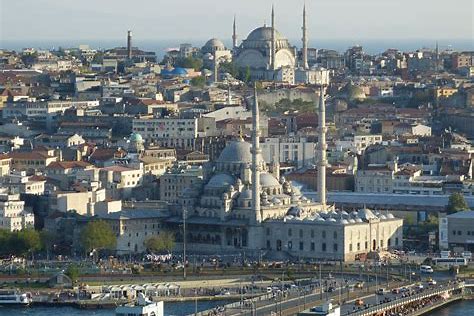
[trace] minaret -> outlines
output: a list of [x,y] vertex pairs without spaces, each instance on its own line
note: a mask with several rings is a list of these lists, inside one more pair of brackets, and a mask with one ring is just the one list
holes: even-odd
[[271,69],[274,70],[275,70],[275,64],[276,46],[276,41],[275,36],[276,38],[275,29],[275,21],[274,8],[272,4],[271,21],[271,32],[272,30],[271,37]]
[[261,208],[260,203],[260,162],[257,160],[261,152],[259,145],[259,138],[260,134],[259,125],[259,114],[258,105],[256,83],[254,86],[254,105],[252,109],[252,174],[252,207],[255,214],[256,223],[260,223],[262,220]]
[[306,9],[304,4],[303,12],[303,16],[302,35],[302,61],[303,67],[305,70],[308,69],[307,47],[308,41],[307,35],[306,16]]
[[217,51],[215,51],[214,54],[213,72],[213,82],[216,83],[218,82],[218,66]]
[[127,56],[129,60],[132,59],[132,31],[130,30],[128,30],[127,35]]
[[436,45],[435,54],[436,54],[435,59],[436,64],[435,65],[435,71],[436,73],[439,72],[440,69],[439,64],[439,48],[438,41],[436,41]]
[[326,165],[327,167],[326,151],[327,147],[326,142],[326,133],[327,129],[325,125],[325,112],[324,83],[322,82],[320,86],[319,116],[319,130],[318,151],[319,149],[318,177],[317,190],[319,201],[325,208],[326,205]]
[[234,14],[233,27],[233,33],[232,37],[233,45],[233,50],[235,51],[237,47],[237,41],[236,24],[236,17]]

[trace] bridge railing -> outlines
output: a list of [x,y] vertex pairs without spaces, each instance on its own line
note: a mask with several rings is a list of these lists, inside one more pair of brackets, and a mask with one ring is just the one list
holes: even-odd
[[458,289],[464,288],[464,283],[459,283],[459,284],[447,286],[440,288],[434,289],[393,301],[385,303],[370,307],[366,309],[354,312],[349,315],[354,316],[366,316],[392,309],[393,308],[402,306],[419,300],[444,293],[448,291],[452,291]]

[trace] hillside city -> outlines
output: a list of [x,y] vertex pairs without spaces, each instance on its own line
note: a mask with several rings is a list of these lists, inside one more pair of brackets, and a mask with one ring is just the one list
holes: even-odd
[[[141,276],[162,275],[167,285],[152,287],[158,296],[189,295],[245,295],[266,269],[281,269],[289,281],[313,266],[317,284],[297,285],[298,297],[323,294],[312,291],[322,286],[321,264],[330,276],[348,267],[378,285],[362,263],[372,262],[383,280],[385,266],[399,262],[397,273],[408,278],[407,265],[416,270],[441,258],[461,258],[467,267],[474,251],[474,185],[473,171],[474,105],[474,51],[460,51],[432,42],[432,46],[404,52],[394,47],[369,55],[362,46],[349,47],[346,51],[309,47],[305,8],[302,17],[302,43],[292,43],[278,30],[278,13],[272,9],[270,25],[259,26],[241,39],[237,18],[229,29],[229,41],[212,38],[198,46],[183,43],[161,55],[135,46],[134,40],[144,34],[123,31],[123,46],[99,49],[86,45],[52,49],[24,48],[20,50],[0,49],[0,252],[2,259],[0,274],[13,275],[19,283],[38,275],[47,275],[45,268],[60,272],[47,282],[67,283],[66,288],[122,275]],[[243,289],[225,290],[229,285],[198,286],[173,283],[221,270],[254,277]],[[235,313],[212,310],[223,315],[257,315],[258,303],[245,312]],[[405,307],[418,309],[442,299],[437,292],[420,305]],[[107,293],[119,299],[130,289],[110,287]],[[288,316],[309,307],[300,304],[286,306]],[[343,288],[344,274],[325,290]],[[454,298],[460,291],[457,284],[445,283]],[[339,292],[340,313],[350,314],[355,308],[345,309]],[[403,282],[388,276],[395,270],[386,269],[386,282]]]

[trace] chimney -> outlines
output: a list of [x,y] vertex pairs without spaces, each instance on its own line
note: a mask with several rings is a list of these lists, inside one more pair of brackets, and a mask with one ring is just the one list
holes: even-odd
[[128,30],[127,37],[127,57],[129,60],[132,59],[132,31],[130,30]]

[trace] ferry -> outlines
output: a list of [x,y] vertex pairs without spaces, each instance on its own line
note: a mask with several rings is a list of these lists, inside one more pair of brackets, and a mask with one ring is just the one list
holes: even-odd
[[28,305],[32,302],[32,298],[31,293],[27,292],[28,293],[20,293],[19,291],[13,290],[0,290],[0,305]]
[[150,300],[146,299],[143,293],[138,293],[136,303],[128,304],[123,305],[116,308],[115,313],[116,316],[140,316],[144,315],[155,316],[164,316],[164,306],[163,301],[155,302],[151,302]]

